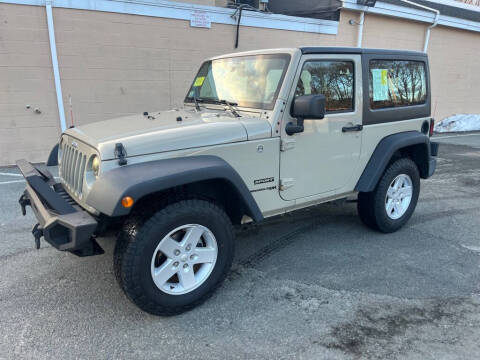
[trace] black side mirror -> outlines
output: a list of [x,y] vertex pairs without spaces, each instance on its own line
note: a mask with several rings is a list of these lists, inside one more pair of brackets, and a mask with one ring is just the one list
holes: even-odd
[[325,115],[325,100],[326,100],[324,95],[303,95],[295,98],[293,102],[292,109],[292,116],[298,118],[319,119],[323,119]]
[[320,94],[321,95],[306,95],[297,97],[293,100],[292,107],[292,116],[297,118],[297,123],[296,125],[291,122],[288,123],[286,127],[286,131],[288,135],[292,135],[295,133],[303,132],[304,130],[303,122],[305,118],[310,119],[323,119],[325,115],[326,107],[325,103],[326,99],[325,96]]

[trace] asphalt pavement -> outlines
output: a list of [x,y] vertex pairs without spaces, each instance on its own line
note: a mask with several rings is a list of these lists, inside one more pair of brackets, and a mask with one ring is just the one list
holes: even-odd
[[41,250],[35,250],[30,230],[35,221],[31,212],[22,218],[17,201],[24,187],[24,183],[16,168],[0,168],[0,325],[0,358],[52,358],[263,359],[475,359],[480,357],[480,192],[480,133],[466,136],[439,135],[440,149],[437,171],[433,178],[423,181],[419,203],[413,217],[404,228],[393,234],[380,234],[363,226],[357,216],[355,203],[332,203],[270,219],[260,226],[248,226],[237,229],[237,253],[232,271],[213,297],[200,307],[179,316],[165,318],[148,315],[129,302],[115,282],[112,267],[113,237],[98,240],[106,251],[105,255],[83,258],[57,251],[42,242]]

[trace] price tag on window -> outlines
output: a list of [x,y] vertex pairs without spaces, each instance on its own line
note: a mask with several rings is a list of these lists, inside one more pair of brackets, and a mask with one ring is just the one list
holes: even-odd
[[373,101],[383,101],[388,99],[388,69],[371,69],[372,73],[373,91]]

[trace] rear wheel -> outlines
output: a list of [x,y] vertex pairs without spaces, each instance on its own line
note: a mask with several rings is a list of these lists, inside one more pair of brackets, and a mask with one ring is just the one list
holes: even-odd
[[128,297],[143,310],[156,315],[174,315],[190,309],[207,299],[224,278],[232,264],[234,249],[234,235],[230,220],[223,210],[214,204],[204,200],[185,200],[167,206],[142,223],[140,219],[128,223],[118,239],[115,251],[115,273],[119,283]]
[[389,166],[382,176],[374,191],[365,193],[359,193],[357,207],[360,218],[367,226],[385,233],[393,232],[405,225],[413,213],[417,203],[420,190],[420,178],[418,169],[415,163],[411,159],[403,158],[396,161]]

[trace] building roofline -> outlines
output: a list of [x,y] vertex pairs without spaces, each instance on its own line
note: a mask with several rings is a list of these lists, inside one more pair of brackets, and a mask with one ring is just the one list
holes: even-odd
[[[444,1],[435,0],[437,1],[425,0],[413,0],[420,5],[429,7],[438,10],[443,15],[465,20],[476,21],[480,21],[480,6],[475,6],[469,5],[469,7],[463,6],[458,6],[464,4],[457,1]],[[415,8],[419,9],[415,5],[402,2],[399,0],[383,0],[381,1],[390,4],[404,6],[410,8]]]
[[480,6],[469,4],[454,0],[434,0],[436,1],[430,0],[426,0],[424,1],[428,1],[430,6],[435,8],[436,5],[444,5],[449,6],[455,8],[464,9],[469,11],[478,12],[480,13]]
[[[343,9],[356,11],[363,11],[369,14],[374,14],[424,22],[432,25],[436,15],[432,12],[408,6],[396,0],[394,5],[392,0],[377,1],[374,7],[369,7],[357,4],[356,0],[343,0],[342,7]],[[480,32],[480,16],[478,21],[466,19],[456,16],[451,16],[447,15],[440,10],[440,16],[438,20],[438,25],[462,29],[471,31]],[[436,6],[451,6],[451,4],[446,5],[444,0],[442,3]],[[477,11],[469,8],[469,12],[476,15]],[[428,2],[429,7],[435,7],[434,2]],[[457,9],[464,11],[468,11],[461,6]]]
[[[221,7],[184,2],[165,0],[55,0],[0,0],[0,3],[39,6],[45,6],[46,1],[50,1],[53,8],[61,8],[136,15],[192,21],[193,15],[197,13],[206,15],[210,23],[223,24],[237,26],[237,20],[231,17],[236,10],[232,8]],[[338,34],[338,21],[309,18],[245,10],[242,14],[240,26],[285,30],[333,35]]]

